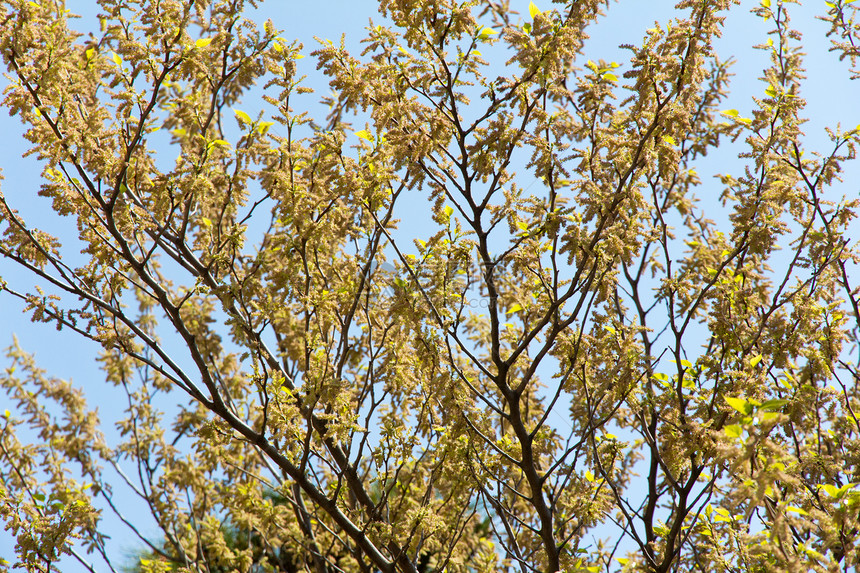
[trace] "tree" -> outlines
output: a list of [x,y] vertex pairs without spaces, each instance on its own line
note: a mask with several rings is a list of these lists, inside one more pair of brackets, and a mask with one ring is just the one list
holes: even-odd
[[[86,553],[100,554],[110,567],[102,513],[123,515],[121,489],[143,498],[163,537],[150,540],[126,517],[148,552],[134,566],[141,571],[797,571],[853,571],[859,563],[860,457],[857,242],[851,227],[858,201],[838,194],[839,174],[854,159],[859,130],[829,130],[830,150],[809,150],[802,137],[802,53],[786,3],[765,0],[753,11],[771,24],[763,89],[749,118],[723,108],[731,69],[712,50],[731,1],[682,0],[674,20],[628,46],[628,62],[583,61],[587,35],[604,2],[560,2],[517,16],[504,1],[402,0],[379,3],[384,25],[370,25],[361,57],[329,41],[311,54],[333,87],[325,120],[291,109],[305,89],[296,71],[301,52],[267,21],[262,30],[243,17],[244,1],[101,0],[101,31],[82,39],[59,0],[5,0],[0,6],[0,49],[11,81],[3,105],[20,118],[44,171],[39,194],[77,227],[77,237],[57,237],[27,222],[14,206],[30,196],[0,196],[3,268],[24,268],[39,282],[33,290],[0,280],[3,295],[24,301],[33,319],[99,343],[105,381],[127,393],[126,411],[113,444],[81,389],[47,375],[16,345],[0,380],[11,400],[0,438],[0,513],[17,540],[17,568],[49,572],[66,553],[94,572]],[[838,0],[826,8],[833,48],[858,74],[856,7]],[[697,176],[706,153],[735,141],[743,151],[717,182]],[[242,98],[255,82],[264,82],[272,118],[241,111]],[[156,152],[175,151],[173,166],[156,161]],[[721,199],[700,205],[696,192]]]

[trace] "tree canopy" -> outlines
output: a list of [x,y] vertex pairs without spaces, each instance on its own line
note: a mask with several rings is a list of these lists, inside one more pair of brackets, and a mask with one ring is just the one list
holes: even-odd
[[[840,175],[854,159],[860,131],[831,125],[820,150],[804,140],[803,49],[788,0],[764,0],[752,9],[771,31],[749,43],[770,58],[750,114],[726,108],[732,66],[713,49],[729,10],[749,10],[728,0],[680,0],[671,19],[628,41],[623,62],[586,59],[589,36],[602,11],[625,7],[594,0],[546,0],[517,15],[506,0],[382,0],[359,54],[332,40],[303,48],[275,23],[246,19],[244,0],[100,0],[100,30],[79,34],[62,0],[0,1],[0,51],[9,81],[1,105],[21,120],[43,175],[29,187],[0,193],[0,305],[18,298],[36,322],[94,342],[104,380],[127,398],[115,426],[87,403],[101,390],[50,376],[19,344],[10,347],[0,382],[8,397],[0,438],[0,515],[18,545],[2,566],[49,572],[72,560],[88,571],[122,568],[109,549],[107,514],[140,539],[135,571],[483,572],[502,571],[854,571],[860,562],[860,327],[856,182],[842,185]],[[834,55],[859,76],[860,28],[854,3],[836,0],[821,9]],[[321,116],[298,106],[311,96],[300,68],[330,82]],[[724,144],[741,151],[712,178],[697,173]],[[39,194],[50,215],[38,226],[17,209]],[[130,496],[147,508],[146,521],[124,510]],[[70,220],[73,234],[54,231]]]

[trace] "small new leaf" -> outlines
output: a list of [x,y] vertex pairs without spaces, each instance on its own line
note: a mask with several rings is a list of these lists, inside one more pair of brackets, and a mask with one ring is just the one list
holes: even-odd
[[252,120],[250,116],[245,112],[241,110],[234,110],[234,113],[241,124],[251,124]]
[[510,307],[506,313],[507,314],[509,315],[520,311],[524,309],[523,308],[519,303],[515,303]]
[[478,37],[479,40],[483,41],[487,40],[491,36],[498,33],[494,30],[487,27],[483,27],[480,31]]

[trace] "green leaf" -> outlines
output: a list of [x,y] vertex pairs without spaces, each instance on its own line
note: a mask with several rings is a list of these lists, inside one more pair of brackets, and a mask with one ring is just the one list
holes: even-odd
[[252,120],[250,116],[245,112],[241,110],[235,110],[234,108],[234,113],[241,124],[251,124]]
[[205,48],[212,42],[212,38],[201,38],[195,41],[195,48],[197,48],[201,49]]
[[371,134],[366,130],[361,130],[355,133],[356,136],[369,142],[373,142],[374,138],[372,134]]
[[530,2],[528,7],[530,16],[534,19],[536,16],[541,14],[541,12],[538,8],[534,3],[535,2]]
[[857,483],[848,483],[843,486],[839,488],[836,497],[838,499],[842,499],[845,495],[847,493],[858,485]]
[[789,403],[789,400],[783,399],[772,399],[764,402],[760,407],[761,410],[772,412],[781,410],[785,405]]
[[747,415],[752,412],[753,406],[748,401],[741,398],[727,396],[723,399],[734,409],[740,413]]
[[739,438],[742,436],[743,430],[741,426],[735,424],[731,425],[728,425],[724,428],[724,432],[727,437],[734,438]]

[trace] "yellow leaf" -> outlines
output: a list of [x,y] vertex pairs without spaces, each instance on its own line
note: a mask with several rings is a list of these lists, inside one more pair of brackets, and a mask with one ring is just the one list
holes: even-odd
[[4,416],[7,418],[9,418],[11,415],[10,411],[7,409],[5,410],[4,411]]
[[836,498],[839,492],[839,488],[830,484],[822,484],[820,487],[831,497]]
[[243,124],[248,124],[252,123],[252,119],[246,112],[239,110],[234,110],[234,113],[239,121]]
[[751,412],[752,406],[748,401],[741,398],[727,396],[723,399],[734,409],[740,413],[747,415]]
[[478,38],[481,40],[486,40],[488,37],[497,33],[496,31],[492,29],[487,27],[484,27],[480,30]]
[[209,219],[205,217],[202,217],[201,220],[203,224],[207,227],[211,227],[212,225],[212,221]]
[[668,144],[673,146],[676,145],[676,141],[674,139],[671,135],[664,135],[663,137],[662,135],[662,140]]
[[725,110],[721,112],[724,115],[731,117],[737,117],[739,114],[738,110],[734,109],[728,109],[730,110]]
[[263,121],[259,122],[256,129],[260,135],[264,135],[268,130],[274,123],[275,122],[261,122]]
[[112,56],[112,59],[117,66],[122,66],[122,59],[118,54],[114,53]]
[[366,130],[361,130],[355,133],[356,136],[367,141],[372,142],[374,141],[374,137]]
[[529,9],[529,13],[532,18],[535,18],[536,16],[541,14],[541,12],[534,3],[535,2],[530,2],[528,9]]
[[217,146],[228,147],[231,145],[226,140],[218,139],[217,139],[210,142],[210,146]]
[[511,306],[509,310],[505,313],[509,315],[520,311],[524,309],[523,308],[519,303],[515,303],[515,304]]
[[611,73],[607,72],[602,76],[606,79],[613,82],[617,82],[618,80],[617,76]]
[[761,0],[761,5],[766,8],[769,8],[771,5],[771,0]]
[[788,505],[790,506],[786,506],[786,510],[789,511],[797,513],[801,515],[808,515],[808,512],[798,507]]
[[296,60],[303,59],[305,56],[299,53],[295,53],[292,58]]
[[86,50],[85,53],[86,58],[88,61],[92,59],[94,55],[95,51],[95,49],[91,47]]
[[201,49],[206,47],[212,42],[212,38],[201,38],[195,41],[195,47]]
[[755,367],[761,362],[762,358],[763,358],[761,354],[758,354],[750,359],[750,363],[751,367]]
[[450,218],[450,217],[453,213],[453,208],[450,206],[445,206],[444,211],[445,215]]

